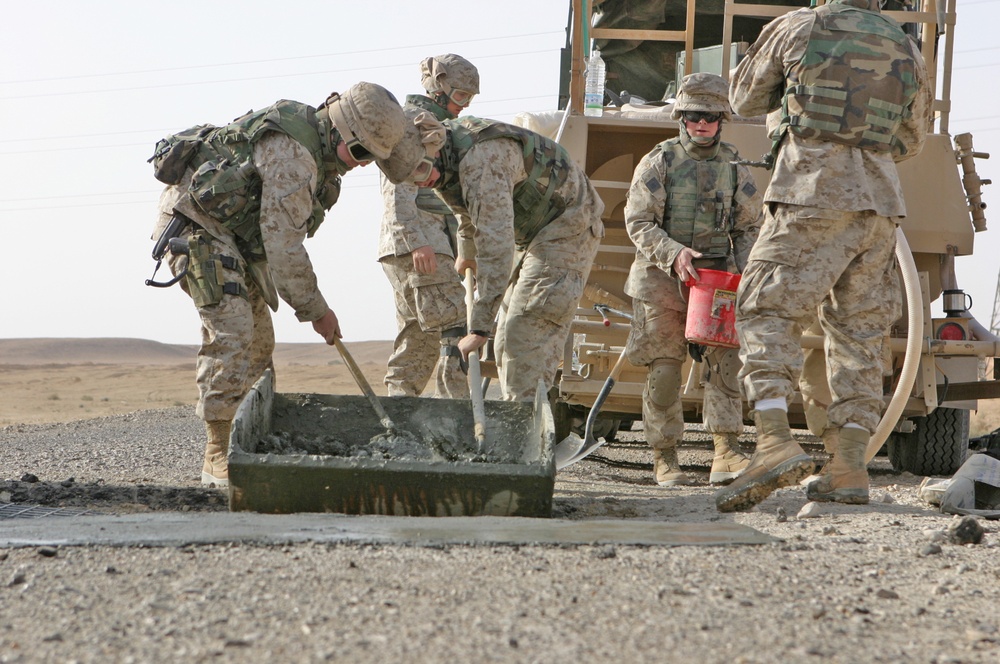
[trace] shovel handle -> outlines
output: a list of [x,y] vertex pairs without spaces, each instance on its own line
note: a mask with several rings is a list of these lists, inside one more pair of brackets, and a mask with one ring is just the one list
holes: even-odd
[[387,429],[394,429],[395,427],[361,370],[342,342],[339,337],[335,337],[335,345],[345,361],[356,382],[370,402],[379,418],[382,425]]
[[623,349],[602,387],[589,412],[585,430],[585,439],[589,441],[592,437],[593,426],[600,410],[614,386],[626,362],[626,351]]
[[[474,422],[474,434],[481,453],[486,441],[484,396],[481,387],[482,383],[481,370],[478,351],[471,351],[469,355],[469,375],[470,397],[472,402]],[[473,273],[471,268],[466,268],[464,282],[466,293],[467,321],[468,329],[472,330],[472,315],[474,299],[473,288]]]

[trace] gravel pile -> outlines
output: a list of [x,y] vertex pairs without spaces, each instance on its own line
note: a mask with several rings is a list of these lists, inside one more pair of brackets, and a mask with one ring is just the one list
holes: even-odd
[[[438,547],[304,544],[281,546],[238,544],[169,548],[85,547],[30,547],[0,550],[0,662],[215,661],[478,661],[917,662],[1000,662],[1000,553],[995,522],[960,523],[919,500],[916,490],[921,478],[892,472],[883,457],[872,463],[872,505],[811,505],[799,487],[780,490],[750,513],[718,514],[706,483],[711,454],[709,439],[692,427],[681,453],[681,463],[700,484],[670,491],[653,485],[650,457],[640,431],[621,433],[621,440],[557,475],[554,516],[567,520],[624,519],[677,523],[732,522],[750,526],[781,540],[772,545],[727,547],[549,546],[454,546]],[[13,426],[0,429],[0,502],[75,507],[116,514],[158,510],[226,511],[223,493],[198,486],[203,429],[188,407],[54,425]],[[821,447],[806,437],[807,449],[822,461]]]

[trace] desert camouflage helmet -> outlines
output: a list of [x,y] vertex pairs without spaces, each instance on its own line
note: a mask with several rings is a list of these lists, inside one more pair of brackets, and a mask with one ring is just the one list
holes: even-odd
[[682,111],[699,111],[711,113],[721,113],[723,120],[730,121],[732,112],[729,100],[729,87],[726,81],[719,75],[708,73],[693,73],[684,77],[671,114],[672,119],[680,120]]
[[443,147],[446,135],[445,127],[429,113],[409,107],[405,109],[408,120],[403,136],[387,159],[379,159],[376,163],[392,184],[406,183],[415,170],[425,159],[429,159]]
[[464,58],[455,54],[445,54],[424,59],[420,65],[422,79],[421,84],[428,93],[443,92],[449,96],[452,90],[460,90],[477,95],[480,91],[480,80],[477,68],[470,62]]
[[324,104],[330,118],[350,148],[353,144],[358,143],[375,157],[382,159],[387,158],[392,150],[402,137],[407,121],[397,100],[387,89],[376,84],[365,82],[361,82],[352,86],[344,94],[332,93]]

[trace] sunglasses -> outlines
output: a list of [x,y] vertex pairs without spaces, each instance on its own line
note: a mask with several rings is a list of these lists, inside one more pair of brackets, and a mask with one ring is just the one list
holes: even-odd
[[429,157],[424,157],[424,159],[420,162],[407,179],[408,182],[413,183],[418,183],[423,182],[429,179],[435,166],[435,162],[433,158]]
[[462,107],[466,107],[470,104],[476,93],[457,89],[453,89],[447,95],[450,100],[458,106]]
[[695,123],[699,122],[703,120],[707,123],[711,123],[719,121],[721,117],[721,113],[715,113],[696,111],[683,111],[682,115],[685,120]]

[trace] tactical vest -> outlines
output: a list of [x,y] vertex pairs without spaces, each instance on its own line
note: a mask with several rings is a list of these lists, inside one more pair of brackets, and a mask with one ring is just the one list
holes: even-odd
[[[227,125],[204,132],[185,165],[194,169],[194,175],[187,185],[188,193],[200,209],[233,232],[240,250],[248,260],[264,257],[260,226],[261,179],[252,160],[254,144],[269,131],[282,132],[303,145],[316,161],[318,186],[313,198],[313,212],[307,224],[307,234],[311,237],[322,223],[326,211],[334,205],[339,195],[341,179],[334,162],[336,142],[332,141],[330,121],[317,116],[316,109],[294,101],[282,100],[267,108],[246,114]],[[169,159],[171,136],[159,143],[151,161],[158,167],[158,159]]]
[[[432,188],[418,188],[415,203],[418,208],[429,213],[441,216],[453,215],[453,211],[437,194]],[[407,95],[405,105],[406,107],[417,108],[430,112],[440,121],[451,120],[457,117],[428,96],[420,95]]]
[[894,21],[875,12],[836,2],[815,8],[816,17],[804,56],[791,70],[782,106],[783,118],[774,138],[779,138],[789,131],[800,137],[824,140],[855,147],[900,155],[905,153],[905,146],[894,136],[900,124],[909,114],[909,105],[917,94],[916,67],[906,34]]
[[442,199],[453,208],[468,213],[459,178],[459,164],[473,146],[483,141],[501,138],[513,139],[521,144],[526,179],[514,186],[513,195],[515,241],[518,247],[525,247],[549,223],[565,211],[566,203],[556,191],[566,182],[572,163],[564,148],[555,142],[532,131],[502,122],[468,117],[445,122],[451,138],[441,152],[442,177],[436,187]]
[[722,257],[731,254],[730,233],[732,226],[732,203],[738,182],[736,167],[731,162],[739,156],[729,145],[720,142],[716,156],[710,159],[700,160],[691,158],[677,137],[658,144],[666,169],[667,182],[663,183],[666,194],[666,202],[662,217],[664,229],[670,238],[709,257]]

